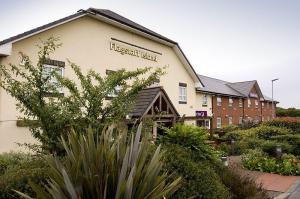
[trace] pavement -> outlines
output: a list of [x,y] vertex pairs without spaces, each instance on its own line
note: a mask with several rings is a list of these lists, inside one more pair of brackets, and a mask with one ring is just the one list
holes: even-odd
[[276,199],[300,199],[300,177],[298,176],[284,176],[276,174],[266,173],[258,171],[251,171],[244,169],[241,165],[241,161],[239,156],[232,156],[230,157],[229,158],[229,166],[234,166],[232,167],[238,168],[238,171],[241,175],[250,177],[251,178],[255,181],[258,186],[262,186],[263,189],[265,189],[270,197]]

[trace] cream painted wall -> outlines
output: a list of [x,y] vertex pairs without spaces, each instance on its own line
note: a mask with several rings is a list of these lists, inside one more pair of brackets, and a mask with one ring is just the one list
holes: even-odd
[[[123,68],[129,70],[133,70],[139,67],[159,67],[168,66],[166,75],[162,77],[160,83],[166,91],[172,102],[175,106],[180,115],[195,116],[195,111],[199,109],[201,105],[201,96],[196,96],[195,87],[196,82],[192,78],[178,58],[171,47],[161,44],[138,35],[105,23],[95,19],[86,16],[75,20],[25,39],[13,43],[12,48],[12,55],[2,59],[1,64],[7,65],[8,63],[19,64],[20,60],[18,52],[25,52],[35,64],[37,60],[37,49],[36,44],[39,44],[40,39],[45,40],[51,36],[59,37],[63,45],[50,57],[54,59],[67,62],[67,58],[80,66],[85,73],[91,68],[105,75],[106,69],[115,70]],[[18,128],[10,122],[5,121],[15,121],[19,115],[15,107],[15,100],[1,90],[0,93],[0,138],[0,152],[13,148],[13,140],[20,142],[28,141],[32,142],[33,140],[29,138],[21,136],[19,132],[25,130],[22,128]],[[162,55],[158,55],[158,63],[141,58],[128,55],[123,55],[110,49],[111,38],[115,38],[136,45],[162,53]],[[179,104],[178,101],[179,90],[178,86],[179,82],[187,84],[187,104]],[[76,81],[76,79],[68,64],[66,64],[64,75]],[[127,47],[134,48],[132,46]],[[121,45],[126,46],[126,44]]]
[[196,94],[196,107],[197,111],[207,111],[208,118],[209,117],[213,116],[212,115],[212,96],[208,94],[206,94],[207,96],[207,106],[202,106],[203,100],[205,94],[198,92]]

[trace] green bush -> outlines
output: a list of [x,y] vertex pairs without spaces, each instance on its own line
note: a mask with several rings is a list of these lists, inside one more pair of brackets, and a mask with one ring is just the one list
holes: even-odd
[[32,158],[32,156],[31,155],[19,152],[11,152],[7,153],[4,153],[0,154],[0,175],[4,174],[6,170],[10,167],[12,167],[22,163],[30,161]]
[[180,124],[176,124],[175,126],[170,129],[168,129],[165,135],[160,138],[161,143],[166,144],[175,144],[187,149],[191,149],[193,151],[193,155],[199,160],[210,160],[215,159],[216,155],[212,147],[207,143],[209,134],[208,130],[205,128],[201,128],[196,126]]
[[292,146],[293,147],[293,151],[291,153],[294,155],[300,156],[300,135],[298,134],[288,134],[290,135],[285,135],[275,136],[271,139],[278,141],[279,142],[285,142]]
[[170,170],[175,172],[179,176],[183,176],[182,185],[176,193],[171,198],[178,199],[187,198],[191,197],[205,199],[212,199],[210,198],[219,199],[225,199],[230,198],[230,193],[222,183],[219,177],[215,172],[212,165],[207,161],[197,161],[193,158],[192,151],[174,144],[170,144],[164,147],[165,150],[164,161],[165,162],[164,167],[166,170]]
[[257,186],[254,180],[248,177],[243,177],[237,173],[235,172],[235,168],[228,168],[220,165],[216,167],[216,170],[221,179],[221,180],[226,187],[230,190],[232,199],[267,199],[269,198],[265,190],[262,189],[262,187],[257,187]]
[[292,134],[292,131],[288,129],[283,127],[279,127],[271,126],[262,125],[253,129],[252,129],[255,133],[256,137],[260,138],[261,139],[270,139],[275,136],[284,135]]
[[283,153],[292,153],[293,151],[293,146],[287,143],[281,142],[279,142],[267,140],[262,143],[261,148],[263,151],[264,152],[271,156],[276,157],[276,150],[277,146],[280,146],[282,150]]
[[270,157],[265,153],[263,151],[259,150],[255,149],[257,150],[249,150],[248,154],[244,154],[242,157],[242,162],[244,167],[250,170],[257,170],[265,172],[282,174],[283,175],[300,175],[300,161],[294,155],[288,154],[283,154],[283,156],[279,159],[273,158],[275,157]]
[[19,198],[19,195],[15,192],[12,190],[18,190],[32,197],[35,197],[35,194],[29,184],[29,181],[39,184],[45,183],[47,178],[47,171],[48,169],[45,164],[44,160],[38,159],[32,159],[32,160],[14,164],[14,166],[7,168],[7,169],[4,174],[0,176],[0,198],[11,199]]
[[293,131],[295,132],[293,133],[300,133],[300,123],[299,121],[295,121],[291,120],[292,121],[287,120],[283,120],[275,119],[276,120],[269,121],[264,123],[264,125],[269,126],[273,126],[283,128],[281,127],[286,128],[287,128]]
[[[31,185],[38,198],[44,199],[55,198],[86,198],[90,199],[107,198],[133,198],[137,199],[148,198],[159,198],[168,197],[178,189],[181,181],[180,177],[170,180],[170,171],[162,172],[163,161],[161,161],[162,155],[160,151],[161,147],[156,147],[152,144],[149,134],[145,135],[141,139],[142,125],[140,124],[136,133],[132,132],[128,133],[125,129],[117,129],[112,126],[102,131],[100,137],[90,128],[86,134],[73,131],[68,135],[68,140],[62,140],[62,144],[66,152],[66,156],[64,156],[63,161],[57,157],[53,156],[46,156],[45,159],[47,160],[49,179],[47,184],[42,186],[34,184]],[[25,196],[20,191],[19,194]]]

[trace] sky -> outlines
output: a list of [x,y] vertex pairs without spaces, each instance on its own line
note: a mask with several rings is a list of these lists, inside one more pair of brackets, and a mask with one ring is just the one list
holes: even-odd
[[109,9],[173,40],[178,42],[194,68],[199,74],[213,77],[232,82],[252,80],[257,80],[264,94],[271,97],[272,93],[271,86],[271,79],[280,78],[274,84],[274,98],[280,102],[279,106],[300,108],[300,1],[296,0],[188,0],[184,1],[174,0],[125,0],[121,1],[107,0],[0,0],[0,41],[7,38],[74,13],[80,9],[86,9],[90,7]]

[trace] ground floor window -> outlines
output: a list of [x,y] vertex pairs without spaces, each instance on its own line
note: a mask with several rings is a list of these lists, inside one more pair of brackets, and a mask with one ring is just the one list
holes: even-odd
[[217,128],[221,128],[222,126],[222,121],[221,117],[217,117]]
[[243,122],[243,117],[239,117],[239,124],[242,124]]
[[204,119],[202,120],[198,120],[196,121],[196,125],[200,127],[205,127],[209,129],[210,127],[210,120],[208,119]]
[[231,125],[232,125],[233,121],[233,118],[232,117],[228,117],[228,124]]

